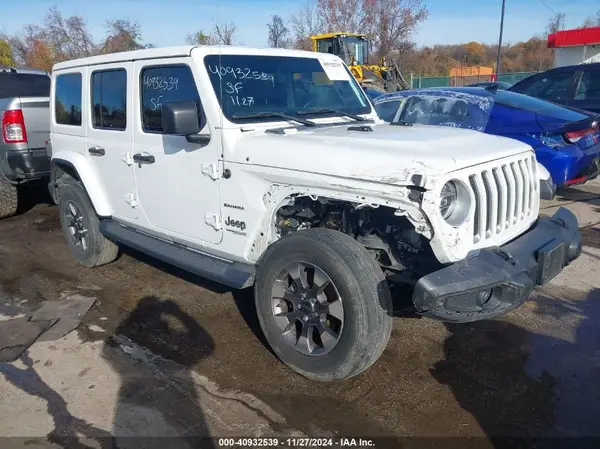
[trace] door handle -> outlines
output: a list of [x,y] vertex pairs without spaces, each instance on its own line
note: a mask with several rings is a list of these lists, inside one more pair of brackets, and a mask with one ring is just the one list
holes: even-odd
[[105,154],[105,150],[103,148],[95,146],[88,148],[88,152],[93,155],[102,156],[106,155]]
[[151,164],[155,162],[155,158],[153,155],[141,153],[138,153],[133,155],[133,161],[137,163],[142,163]]

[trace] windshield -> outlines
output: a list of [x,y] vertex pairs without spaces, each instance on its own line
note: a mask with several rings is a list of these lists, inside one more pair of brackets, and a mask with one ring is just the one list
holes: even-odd
[[[359,65],[366,64],[367,60],[367,40],[356,37],[345,37],[347,38],[342,38],[348,58],[347,64],[352,64],[352,62]],[[354,61],[351,59],[354,58]]]
[[466,128],[480,131],[484,131],[489,120],[494,101],[491,96],[480,96],[462,92],[452,91],[446,91],[437,95],[433,93],[412,96],[407,100],[398,121],[413,124],[434,125]]
[[[457,127],[490,132],[505,132],[515,126],[523,127],[528,121],[535,120],[535,114],[566,122],[572,122],[582,120],[590,116],[553,103],[527,96],[499,90],[493,94],[477,95],[460,91],[450,91],[430,92],[412,96],[407,100],[397,121],[405,123]],[[378,105],[375,109],[379,112]]]
[[254,115],[272,113],[293,116],[301,114],[305,117],[310,117],[311,111],[315,111],[315,116],[324,114],[321,110],[335,110],[351,114],[366,114],[371,112],[370,104],[365,95],[346,67],[342,63],[334,61],[324,61],[314,58],[242,55],[210,55],[205,57],[205,63],[211,82],[224,114],[227,119],[235,123],[245,123],[249,121],[281,121],[282,117],[250,117]]

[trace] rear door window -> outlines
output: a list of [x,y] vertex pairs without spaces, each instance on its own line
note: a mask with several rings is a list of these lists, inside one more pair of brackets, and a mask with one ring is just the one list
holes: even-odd
[[0,98],[19,97],[48,97],[50,94],[50,77],[45,75],[25,74],[6,72],[0,72]]
[[600,100],[600,70],[586,70],[583,74],[576,93],[575,96],[575,100]]
[[495,98],[496,103],[509,107],[523,110],[551,117],[569,122],[582,120],[588,117],[581,113],[565,107],[546,101],[536,98],[505,91],[497,91]]
[[81,73],[73,73],[69,74],[56,76],[55,96],[55,118],[57,124],[76,126],[81,126],[82,120],[82,114],[81,110],[82,100],[82,77]]
[[92,75],[92,119],[94,128],[100,128],[110,130],[126,130],[127,88],[127,72],[123,69],[116,70],[111,70],[95,72]]
[[522,86],[523,87],[517,86],[516,92],[554,102],[559,103],[565,103],[569,98],[569,91],[573,76],[573,72],[562,72],[560,73],[553,73],[539,76],[529,83]]

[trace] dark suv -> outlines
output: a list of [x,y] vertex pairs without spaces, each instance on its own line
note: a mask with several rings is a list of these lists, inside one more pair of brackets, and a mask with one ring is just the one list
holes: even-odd
[[528,77],[513,85],[509,90],[515,92],[535,97],[571,107],[589,111],[600,114],[600,63],[591,63],[557,68]]
[[48,72],[29,69],[21,69],[0,67],[0,121],[1,125],[0,140],[0,219],[16,214],[18,203],[18,186],[24,183],[44,179],[49,176],[49,159],[46,149],[46,142],[49,138],[49,111],[50,77]]

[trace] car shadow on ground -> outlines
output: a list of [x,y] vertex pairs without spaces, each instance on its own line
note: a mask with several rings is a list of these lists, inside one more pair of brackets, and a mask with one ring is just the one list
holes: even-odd
[[[271,354],[275,356],[274,352],[267,341],[260,325],[255,304],[254,291],[252,287],[241,290],[232,289],[159,260],[133,249],[121,246],[122,253],[164,272],[177,277],[185,281],[219,294],[230,293],[241,316],[247,326],[252,332],[256,338]],[[413,287],[409,285],[404,285],[392,289],[392,299],[393,305],[392,316],[402,318],[421,319],[414,306],[412,300]]]
[[[112,335],[104,341],[103,356],[120,376],[120,382],[112,429],[114,448],[139,447],[164,447],[185,448],[202,447],[211,448],[210,432],[205,420],[194,376],[190,367],[201,359],[209,357],[214,350],[214,342],[211,336],[191,317],[182,310],[174,300],[148,296],[139,300],[134,309],[120,323]],[[145,421],[149,427],[145,435],[132,433],[132,428],[138,430],[140,420]],[[131,359],[144,365],[145,370],[141,370],[130,363]],[[146,345],[142,348],[132,342],[141,340]],[[128,360],[124,364],[124,353],[128,355]],[[181,399],[175,402],[173,398]]]
[[[344,436],[385,436],[385,441],[379,441],[377,447],[403,447],[399,439],[390,434],[390,430],[369,417],[369,411],[362,409],[355,404],[344,401],[343,397],[332,394],[335,398],[319,393],[332,388],[337,391],[343,389],[344,383],[340,382],[329,385],[309,381],[286,367],[271,366],[265,370],[283,371],[283,377],[279,379],[280,384],[265,391],[256,391],[250,387],[249,392],[256,395],[289,421],[294,428],[307,432],[311,436],[325,436],[329,431]],[[271,354],[272,358],[260,359],[275,364],[283,364],[278,359],[266,340],[260,326],[255,306],[253,289],[233,290],[172,266],[128,248],[124,248],[124,253],[161,271],[219,294],[231,293],[239,314],[258,342]],[[152,326],[134,323],[147,321],[142,314],[135,313],[129,325],[116,330],[115,335],[123,334],[155,353],[183,364],[191,370],[198,365],[197,361],[209,355],[186,356],[194,351],[193,344],[182,339],[178,346],[185,348],[184,354],[163,349],[164,341],[172,340],[171,336],[159,326]],[[252,374],[244,371],[238,364],[234,363],[240,370],[230,372],[233,378]],[[245,383],[235,384],[225,382],[227,386],[235,389],[249,387]],[[288,425],[273,422],[274,429],[288,429]],[[268,375],[263,367],[258,367],[252,372]],[[152,337],[148,338],[151,333],[158,340],[155,346]],[[331,413],[332,402],[336,404],[335,413]],[[354,382],[361,382],[356,378]]]
[[174,276],[185,281],[218,294],[230,293],[240,314],[248,327],[253,333],[256,338],[274,355],[262,331],[257,314],[254,301],[254,293],[253,288],[248,288],[241,290],[233,289],[218,283],[189,272],[128,247],[121,246],[120,251],[134,259],[149,265],[159,270]]
[[34,208],[35,206],[40,205],[55,206],[54,202],[51,197],[48,187],[48,181],[41,180],[39,181],[29,182],[19,186],[18,189],[18,202],[17,215],[23,214]]
[[551,320],[563,320],[569,317],[579,321],[572,341],[532,332],[512,323],[499,320],[480,321],[469,325],[444,324],[450,333],[444,344],[445,359],[434,364],[430,371],[435,379],[449,388],[462,408],[471,414],[496,448],[532,447],[536,444],[543,446],[560,437],[600,436],[598,427],[600,412],[600,329],[600,290],[592,290],[584,301],[568,301],[539,295],[534,299],[536,306],[534,313]]

